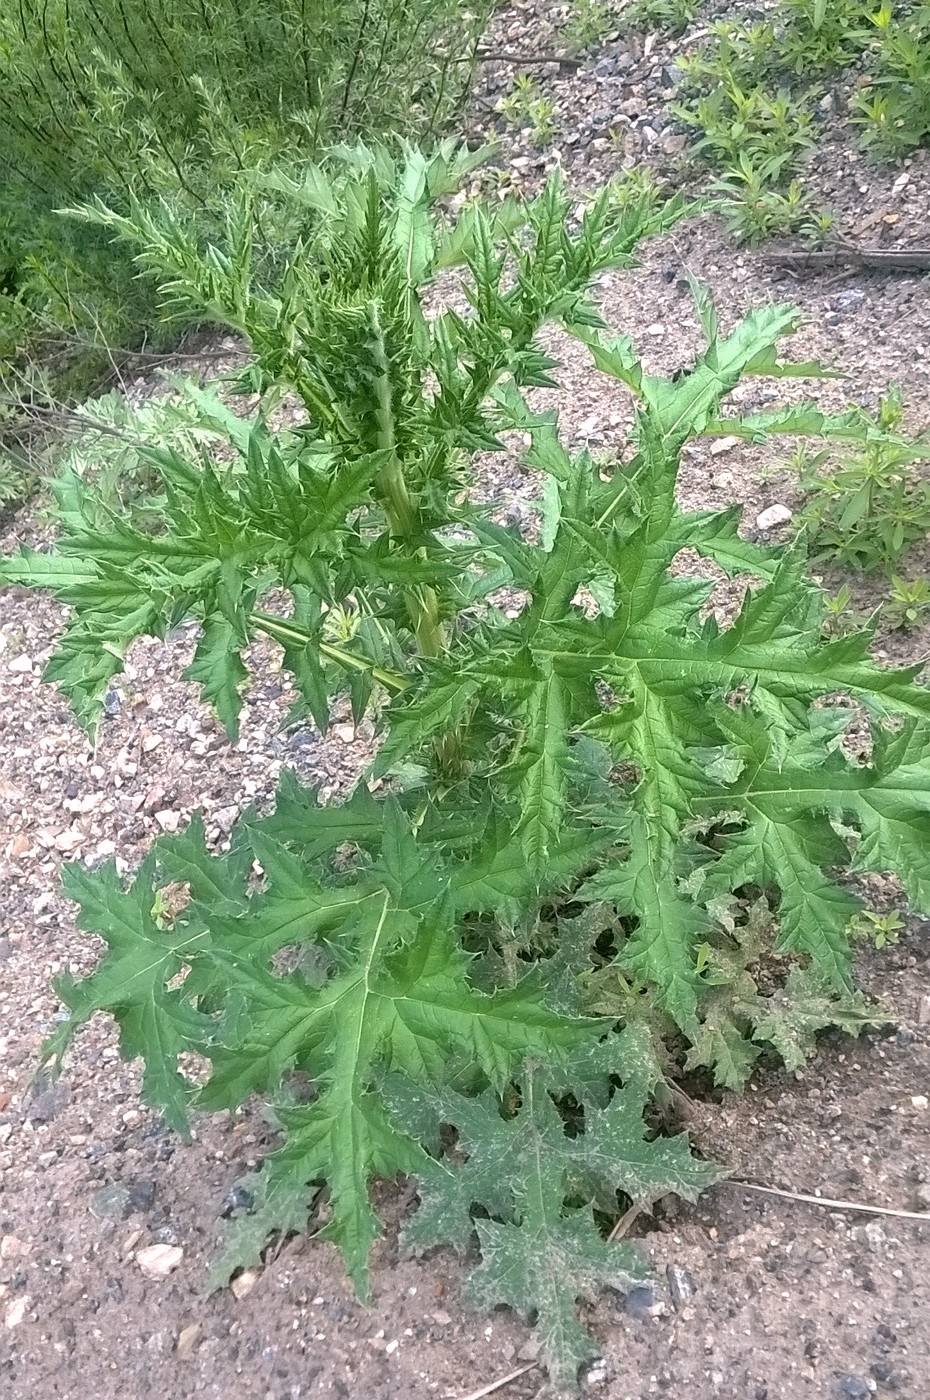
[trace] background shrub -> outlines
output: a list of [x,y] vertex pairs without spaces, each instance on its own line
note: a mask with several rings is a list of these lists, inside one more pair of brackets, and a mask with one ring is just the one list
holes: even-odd
[[32,0],[0,9],[0,47],[5,75],[0,98],[0,162],[6,212],[0,218],[0,382],[15,398],[47,397],[50,381],[58,393],[79,392],[106,366],[109,349],[165,339],[152,283],[140,281],[127,251],[115,248],[107,232],[60,213],[96,196],[117,207],[166,195],[186,201],[208,224],[220,215],[230,178],[284,153],[297,154],[346,135],[391,130],[417,136],[442,127],[457,109],[469,83],[476,44],[488,16],[486,2],[465,8],[462,0],[334,0],[324,5],[294,0]]

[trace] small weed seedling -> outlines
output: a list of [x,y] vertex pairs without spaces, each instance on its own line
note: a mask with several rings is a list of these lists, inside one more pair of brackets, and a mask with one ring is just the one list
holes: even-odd
[[701,0],[633,0],[629,3],[615,0],[574,0],[563,32],[566,42],[574,49],[585,52],[604,40],[612,31],[647,30],[663,30],[675,35],[682,34],[700,10]]
[[827,638],[841,637],[862,629],[864,621],[853,605],[853,594],[848,585],[843,585],[836,594],[824,596],[823,634]]
[[702,0],[633,0],[624,5],[618,16],[624,28],[638,28],[646,30],[663,30],[674,36],[682,34],[698,13]]
[[716,197],[713,205],[724,216],[728,227],[741,242],[756,243],[774,235],[800,232],[820,242],[832,226],[833,217],[829,212],[813,210],[808,196],[799,180],[793,178],[784,189],[778,187],[782,162],[776,159],[756,164],[743,152],[724,177],[711,183],[711,191]]
[[930,584],[923,578],[908,580],[895,576],[891,580],[892,586],[883,608],[883,615],[892,627],[905,631],[920,625],[930,617]]
[[844,68],[855,61],[870,41],[872,33],[869,23],[869,6],[861,0],[779,0],[777,14],[780,22],[774,35],[773,56],[781,71],[791,71],[800,78],[808,74]]
[[882,401],[877,417],[862,416],[868,432],[860,449],[838,463],[830,452],[822,451],[811,459],[800,458],[800,485],[807,498],[800,520],[809,530],[818,556],[868,571],[880,568],[893,572],[911,545],[930,534],[930,483],[917,464],[930,458],[930,439],[925,435],[909,440],[901,435],[902,405],[899,392],[892,388]]
[[[751,417],[728,412],[727,399],[746,376],[817,376],[817,366],[781,362],[778,343],[797,326],[791,307],[763,306],[723,335],[706,292],[694,287],[706,348],[669,379],[647,373],[629,337],[609,334],[588,292],[604,269],[631,266],[640,240],[673,227],[685,207],[647,190],[621,207],[606,191],[576,224],[558,173],[517,213],[470,203],[451,220],[438,212],[479,158],[446,146],[434,155],[357,147],[326,168],[280,172],[271,188],[302,217],[306,234],[270,286],[253,277],[251,231],[268,195],[244,183],[222,247],[205,247],[181,212],[94,212],[178,298],[237,328],[253,349],[239,386],[259,395],[259,409],[225,418],[219,461],[161,444],[144,454],[163,482],[164,512],[156,530],[101,519],[91,484],[76,478],[55,554],[25,551],[0,562],[0,580],[53,589],[73,614],[47,670],[91,732],[132,641],[196,618],[201,634],[188,674],[235,737],[249,674],[242,654],[257,634],[277,642],[297,716],[325,731],[335,700],[377,721],[382,741],[369,776],[342,805],[325,806],[286,772],[272,813],[243,815],[222,854],[209,850],[201,821],[157,841],[135,874],[68,865],[64,888],[106,949],[95,972],[55,983],[69,1014],[44,1048],[56,1066],[83,1024],[100,1011],[117,1019],[123,1056],[144,1061],[143,1092],[184,1133],[193,1110],[233,1110],[254,1096],[271,1102],[281,1142],[249,1184],[255,1206],[230,1237],[214,1281],[255,1263],[276,1234],[305,1230],[326,1198],[320,1232],[338,1246],[363,1297],[379,1222],[368,1190],[371,1177],[412,1176],[421,1202],[403,1237],[411,1249],[447,1243],[472,1257],[467,1295],[484,1308],[508,1304],[534,1321],[555,1387],[570,1387],[595,1348],[577,1316],[577,1297],[634,1284],[645,1271],[631,1244],[607,1239],[612,1220],[673,1191],[690,1199],[719,1174],[677,1138],[653,1137],[645,1116],[668,1063],[707,1068],[718,1084],[739,1088],[764,1050],[799,1068],[824,1025],[861,1029],[871,1014],[853,985],[849,924],[863,905],[841,879],[843,869],[897,875],[915,908],[930,912],[930,690],[871,659],[869,631],[825,639],[823,602],[798,548],[766,549],[739,535],[739,510],[687,510],[676,498],[681,450],[703,434],[868,436],[860,412],[829,418],[808,402]],[[555,412],[534,412],[526,391],[558,384],[537,334],[555,321],[637,406],[623,458],[599,463],[563,445]],[[499,524],[475,491],[477,456],[502,450],[515,431],[527,435],[526,464],[542,481],[543,531]],[[682,553],[754,582],[727,626],[707,614],[713,584],[675,567]],[[457,268],[466,307],[424,314],[438,274]],[[267,408],[286,390],[307,412],[300,431],[274,431]],[[849,757],[839,739],[865,711],[872,727],[868,763]],[[496,605],[502,589],[526,600],[516,616]],[[295,1072],[314,1081],[313,1099],[295,1093]]]
[[554,105],[549,98],[542,94],[534,79],[521,73],[515,78],[513,91],[498,102],[497,109],[512,125],[529,127],[534,141],[539,145],[545,145],[552,140],[556,130],[556,117]]
[[930,5],[919,6],[910,16],[897,17],[889,0],[885,1],[870,17],[878,38],[877,54],[870,87],[856,94],[853,101],[853,119],[862,126],[862,144],[879,157],[897,158],[930,141]]
[[868,941],[878,950],[898,943],[900,934],[906,927],[905,921],[895,912],[880,913],[872,909],[864,909],[851,921],[850,930],[852,936]]
[[823,216],[800,213],[806,203],[800,183],[799,157],[814,144],[817,128],[812,109],[823,92],[810,79],[824,72],[857,74],[857,81],[847,94],[853,120],[862,127],[862,143],[879,156],[896,158],[930,141],[930,6],[898,7],[885,0],[877,10],[859,0],[779,0],[767,18],[750,24],[719,21],[711,25],[708,43],[679,60],[681,79],[675,113],[701,133],[694,149],[721,170],[724,210],[736,234],[751,239],[791,231],[820,235]]

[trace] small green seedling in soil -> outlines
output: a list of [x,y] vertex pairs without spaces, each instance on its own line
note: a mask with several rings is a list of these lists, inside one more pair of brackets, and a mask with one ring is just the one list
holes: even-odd
[[[143,1094],[184,1134],[194,1113],[268,1102],[280,1143],[249,1181],[255,1208],[236,1224],[214,1274],[217,1286],[261,1260],[270,1240],[309,1228],[336,1243],[363,1298],[380,1223],[369,1189],[372,1178],[412,1177],[421,1203],[406,1229],[410,1249],[449,1243],[470,1257],[468,1296],[485,1308],[507,1304],[534,1321],[555,1387],[569,1389],[596,1348],[580,1322],[577,1298],[635,1283],[644,1267],[629,1243],[608,1240],[611,1222],[672,1192],[691,1200],[721,1173],[693,1156],[684,1137],[655,1136],[648,1116],[668,1068],[706,1067],[721,1085],[738,1088],[766,1049],[799,1068],[825,1025],[859,1031],[872,1015],[854,986],[849,924],[862,907],[844,871],[894,875],[916,909],[930,913],[930,695],[911,668],[892,670],[870,655],[871,632],[824,638],[824,603],[799,546],[765,548],[740,534],[740,509],[692,510],[677,495],[682,451],[704,436],[869,438],[861,412],[827,415],[809,400],[748,416],[731,397],[746,378],[818,378],[819,366],[780,359],[779,344],[798,327],[793,308],[765,304],[724,333],[706,290],[693,287],[705,348],[668,378],[647,372],[630,337],[608,331],[590,289],[607,270],[634,267],[639,244],[674,227],[688,207],[648,189],[622,206],[605,190],[580,218],[558,172],[522,206],[449,205],[482,157],[447,144],[429,154],[407,147],[342,149],[327,166],[284,167],[238,189],[222,246],[204,248],[196,216],[182,208],[84,211],[132,248],[171,302],[236,328],[251,350],[236,383],[248,406],[225,414],[216,456],[158,444],[142,454],[161,479],[162,516],[144,532],[123,518],[102,519],[93,483],[77,479],[61,513],[58,549],[0,559],[0,581],[50,589],[72,612],[46,670],[91,735],[132,642],[194,619],[200,634],[187,674],[236,740],[245,696],[269,643],[292,696],[290,720],[324,733],[335,710],[376,726],[379,745],[367,773],[344,803],[324,805],[286,769],[273,810],[243,814],[217,853],[197,817],[186,831],[159,838],[135,873],[69,864],[64,879],[81,927],[105,942],[96,971],[55,982],[67,1012],[43,1051],[56,1068],[81,1027],[100,1012],[117,1020],[123,1057],[143,1061]],[[575,340],[591,368],[636,404],[629,440],[601,463],[563,443],[556,411],[534,406],[533,390],[558,391],[558,369],[540,335],[550,323]],[[481,471],[519,435],[540,489],[542,523],[500,525],[480,493]],[[708,606],[715,582],[678,567],[696,554],[716,577],[751,580],[736,615],[719,623]],[[270,215],[301,225],[299,244],[282,247],[274,285],[254,273]],[[842,735],[869,715],[868,761],[846,754]],[[292,394],[305,410],[299,428],[278,427],[271,410]],[[437,311],[436,282],[455,268],[462,296]],[[315,1085],[313,1098],[295,1094],[295,1074]]]
[[870,85],[854,94],[851,118],[862,126],[862,144],[880,158],[899,158],[930,141],[930,5],[920,5],[907,15],[898,15],[889,0],[868,16],[878,38],[878,52]]
[[521,73],[515,78],[513,91],[498,102],[497,109],[511,125],[528,127],[535,142],[540,145],[546,145],[553,137],[556,130],[556,114],[554,105],[549,98],[543,95],[534,79]]
[[877,950],[898,943],[900,934],[906,927],[905,921],[895,912],[880,913],[872,909],[864,909],[851,921],[850,930],[853,936],[869,941]]
[[883,616],[892,627],[905,631],[920,625],[930,617],[930,584],[923,578],[907,580],[895,575],[892,579],[892,586],[887,599],[883,606]]
[[681,56],[676,65],[683,79],[682,88],[687,96],[692,97],[701,92],[711,91],[720,84],[732,84],[740,88],[752,88],[771,79],[778,65],[772,61],[775,50],[775,33],[770,22],[736,23],[717,21],[709,26],[710,41],[695,51]]
[[693,108],[679,104],[672,107],[676,114],[703,133],[695,144],[694,151],[727,168],[737,166],[742,155],[759,167],[766,166],[770,180],[795,170],[800,156],[814,147],[815,135],[811,112],[785,89],[771,94],[759,88],[744,89],[732,81],[715,87],[713,91],[699,98]]
[[723,216],[729,229],[739,241],[752,244],[779,234],[801,233],[817,243],[822,242],[832,225],[833,217],[830,213],[812,208],[807,193],[799,180],[793,178],[784,188],[779,188],[782,164],[779,160],[764,161],[759,165],[742,153],[725,176],[711,183],[711,192],[715,197],[712,204]]
[[861,629],[863,625],[863,618],[854,607],[852,590],[845,584],[834,594],[824,596],[824,616],[823,627],[824,635],[828,637],[840,637]]
[[817,555],[865,570],[882,569],[893,572],[912,544],[930,534],[930,483],[919,464],[930,457],[930,439],[924,434],[908,440],[902,433],[903,408],[899,391],[892,387],[882,400],[877,417],[862,416],[868,426],[863,446],[839,463],[831,453],[821,452],[803,466],[799,484],[807,499],[798,519],[810,532]]
[[838,68],[843,69],[853,62],[870,42],[872,34],[868,21],[870,8],[861,0],[780,0],[776,12],[778,23],[774,48],[779,67],[802,77],[809,73],[819,73]]
[[611,3],[607,0],[574,0],[567,22],[562,32],[566,42],[575,50],[585,52],[602,42],[612,31],[645,30],[664,30],[673,35],[681,34],[694,19],[700,7],[701,0],[634,0],[630,3]]
[[605,0],[575,0],[569,10],[568,18],[561,31],[563,41],[570,52],[585,53],[599,45],[618,25],[618,14],[615,6]]
[[635,28],[652,31],[663,30],[674,36],[682,34],[695,17],[700,9],[701,0],[630,0],[619,12],[619,19],[623,28]]

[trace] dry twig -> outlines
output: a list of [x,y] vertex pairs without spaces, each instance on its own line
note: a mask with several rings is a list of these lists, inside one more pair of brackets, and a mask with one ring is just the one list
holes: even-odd
[[771,265],[783,266],[800,271],[849,266],[877,272],[896,273],[920,271],[930,271],[930,249],[895,250],[861,249],[846,245],[826,250],[788,250],[763,254],[763,261]]
[[536,1367],[537,1362],[530,1362],[496,1381],[490,1383],[470,1393],[466,1396],[459,1397],[459,1400],[480,1400],[500,1390]]
[[811,1195],[775,1188],[768,1187],[734,1178],[728,1178],[717,1184],[725,1185],[816,1205],[825,1208],[888,1216],[919,1221],[930,1224],[930,1212],[914,1212],[851,1201]]
[[641,1208],[638,1204],[634,1204],[617,1220],[608,1237],[608,1242],[615,1242],[624,1236],[629,1228],[640,1212]]

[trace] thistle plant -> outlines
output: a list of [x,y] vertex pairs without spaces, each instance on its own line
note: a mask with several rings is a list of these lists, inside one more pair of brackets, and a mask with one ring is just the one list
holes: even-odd
[[[141,533],[75,480],[55,555],[25,552],[0,564],[0,579],[54,589],[74,613],[48,669],[91,732],[133,639],[196,617],[202,634],[189,672],[233,736],[248,677],[241,651],[257,633],[276,640],[304,712],[323,730],[340,694],[378,723],[382,740],[369,777],[343,805],[325,806],[286,773],[272,813],[244,815],[223,854],[207,850],[202,825],[158,840],[134,877],[69,865],[65,889],[109,949],[91,976],[57,983],[70,1015],[45,1047],[57,1064],[80,1026],[100,1010],[117,1018],[123,1055],[144,1060],[144,1092],[182,1132],[192,1110],[232,1109],[254,1094],[269,1097],[284,1138],[251,1185],[256,1205],[229,1241],[216,1281],[255,1261],[275,1233],[303,1230],[318,1210],[363,1294],[378,1223],[367,1190],[371,1176],[413,1175],[421,1200],[405,1234],[409,1247],[480,1244],[468,1295],[481,1306],[507,1302],[535,1320],[555,1383],[570,1387],[593,1348],[576,1315],[576,1300],[604,1284],[623,1289],[643,1273],[631,1245],[606,1240],[612,1218],[674,1190],[691,1199],[719,1170],[692,1157],[683,1138],[651,1139],[644,1116],[677,1054],[737,1088],[766,1047],[797,1068],[821,1025],[859,1029],[871,1014],[853,986],[848,926],[861,906],[842,869],[894,871],[918,909],[930,906],[930,698],[911,669],[888,670],[869,659],[869,632],[823,640],[824,603],[797,550],[764,549],[739,536],[739,510],[684,511],[675,500],[680,451],[700,435],[865,435],[859,412],[830,419],[809,403],[757,416],[728,417],[723,401],[746,375],[816,376],[818,367],[780,362],[777,342],[796,325],[791,308],[764,307],[723,335],[706,292],[694,287],[707,347],[670,380],[646,373],[629,338],[608,335],[590,293],[602,270],[632,265],[639,241],[673,226],[684,207],[649,190],[621,205],[605,191],[576,223],[558,173],[529,204],[442,212],[476,157],[445,146],[434,155],[359,148],[271,184],[306,226],[275,281],[250,277],[255,186],[243,189],[224,246],[204,246],[183,219],[95,212],[160,278],[166,294],[240,330],[253,352],[240,384],[262,396],[258,412],[223,420],[231,460],[159,446],[139,450],[165,485],[162,529]],[[539,331],[550,321],[574,336],[596,371],[625,385],[637,404],[630,444],[612,465],[566,450],[555,413],[536,413],[529,390],[558,383]],[[505,450],[513,430],[529,436],[524,462],[541,479],[540,531],[500,525],[476,490],[476,454]],[[750,582],[737,615],[724,627],[706,613],[714,583],[675,567],[683,550]],[[300,428],[276,432],[268,409],[286,391],[307,410]],[[428,317],[423,299],[443,273],[459,276],[456,303]],[[842,735],[865,714],[873,731],[868,762],[848,757]],[[210,1071],[198,1086],[182,1070],[191,1050]],[[310,1102],[293,1092],[295,1069],[315,1081]],[[525,600],[514,617],[498,603],[502,589]],[[443,1127],[457,1130],[458,1152],[445,1157]]]

